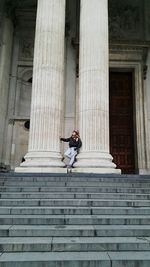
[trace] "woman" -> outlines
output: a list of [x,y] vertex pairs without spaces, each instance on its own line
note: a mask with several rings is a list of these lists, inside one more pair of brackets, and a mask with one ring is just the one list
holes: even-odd
[[[69,166],[68,167],[72,167],[73,169],[73,163],[74,165],[76,155],[79,153],[79,149],[81,148],[82,144],[79,134],[79,131],[78,130],[74,130],[72,133],[71,137],[67,138],[60,138],[60,141],[69,142],[69,147],[64,154],[64,156],[68,157],[69,158],[70,158]],[[65,166],[66,168],[67,166],[67,165]],[[63,159],[64,161],[64,158]]]

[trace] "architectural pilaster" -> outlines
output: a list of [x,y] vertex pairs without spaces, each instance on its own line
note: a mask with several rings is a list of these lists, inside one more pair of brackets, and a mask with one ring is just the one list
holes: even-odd
[[144,119],[145,127],[145,142],[143,142],[143,149],[145,154],[144,163],[140,158],[139,164],[138,164],[140,168],[139,169],[139,173],[142,174],[150,174],[150,89],[149,91],[150,85],[150,51],[148,51],[147,61],[146,64],[147,68],[147,72],[145,76],[144,85],[143,83],[144,88],[143,92],[144,104],[144,115],[145,121]]
[[5,127],[5,123],[7,112],[8,104],[9,84],[10,77],[11,57],[12,52],[13,34],[13,24],[10,18],[9,18],[4,15],[2,20],[1,23],[1,30],[0,35],[1,33],[0,44],[0,164],[4,165],[3,153],[4,135]]
[[34,54],[33,83],[32,94],[30,127],[29,144],[28,152],[25,158],[25,162],[21,164],[21,167],[16,169],[16,171],[27,172],[64,172],[63,165],[64,165],[61,161],[60,146],[59,137],[61,133],[61,127],[63,111],[63,102],[64,100],[63,95],[64,73],[64,43],[65,21],[65,0],[39,0],[38,3],[37,11],[36,30]]
[[112,161],[112,157],[109,153],[109,101],[108,78],[108,64],[109,60],[108,58],[109,54],[108,45],[108,11],[107,0],[81,0],[80,27],[80,44],[79,67],[79,112],[78,116],[79,120],[79,128],[83,145],[76,164],[77,169],[75,171],[83,172],[104,173],[120,173],[120,170],[117,170],[115,165]]

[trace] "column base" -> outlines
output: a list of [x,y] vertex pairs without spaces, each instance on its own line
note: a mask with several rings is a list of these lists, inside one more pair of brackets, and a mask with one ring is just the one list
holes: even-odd
[[150,175],[150,169],[149,168],[147,169],[139,169],[139,174],[142,175]]
[[104,168],[92,168],[86,167],[88,168],[76,168],[72,169],[72,171],[70,172],[75,173],[91,173],[95,174],[93,173],[98,174],[121,174],[121,170],[120,169]]
[[42,167],[17,167],[16,169],[15,167],[15,172],[18,173],[67,173],[67,169],[65,168],[58,168]]
[[54,152],[30,152],[26,154],[24,162],[20,164],[20,167],[15,168],[15,172],[30,173],[34,173],[32,172],[39,173],[65,173],[67,172],[65,168],[62,168],[66,165],[61,161],[62,158],[60,153]]
[[73,169],[73,172],[77,172],[92,173],[112,173],[121,174],[121,170],[120,169],[116,169],[116,165],[112,162],[113,158],[112,157],[109,153],[85,152],[78,155],[78,157],[77,164],[76,162],[75,167],[77,168]]

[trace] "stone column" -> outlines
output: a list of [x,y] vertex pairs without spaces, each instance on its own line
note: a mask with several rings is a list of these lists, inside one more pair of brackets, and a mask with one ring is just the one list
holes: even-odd
[[79,128],[83,144],[81,152],[78,157],[75,171],[81,172],[104,173],[120,173],[120,170],[115,170],[116,166],[112,161],[112,157],[109,153],[109,100],[108,77],[109,50],[108,47],[108,7],[107,0],[81,0],[80,27],[80,43],[79,66]]
[[34,57],[33,80],[30,129],[29,144],[28,152],[25,158],[25,162],[21,164],[21,168],[16,168],[16,171],[29,172],[63,172],[66,170],[62,168],[64,165],[61,161],[60,146],[59,137],[61,133],[61,127],[63,111],[63,102],[64,100],[63,95],[64,73],[64,43],[65,21],[65,0],[38,0],[37,15]]
[[9,18],[4,15],[1,21],[0,44],[0,164],[4,165],[4,154],[3,156],[4,148],[4,137],[5,127],[7,112],[8,105],[9,85],[10,77],[11,57],[12,53],[13,35],[13,24],[10,18]]

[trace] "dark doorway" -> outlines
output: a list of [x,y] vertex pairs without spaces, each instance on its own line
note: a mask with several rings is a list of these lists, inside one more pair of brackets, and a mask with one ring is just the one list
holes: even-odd
[[117,168],[121,169],[123,174],[135,173],[135,163],[134,140],[134,132],[133,109],[133,76],[132,72],[118,72],[110,71],[110,83],[109,87],[110,89],[109,93],[110,113],[110,152],[113,157],[113,161],[117,166]]

